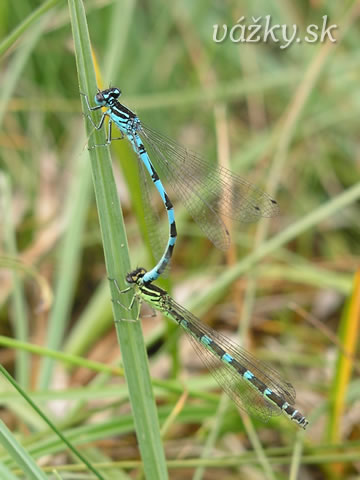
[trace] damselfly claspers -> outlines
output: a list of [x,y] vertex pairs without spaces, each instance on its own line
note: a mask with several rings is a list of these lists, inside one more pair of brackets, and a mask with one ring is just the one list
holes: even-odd
[[122,135],[128,138],[135,152],[145,166],[161,197],[167,211],[169,224],[169,239],[163,255],[156,266],[144,274],[141,283],[149,283],[157,279],[170,261],[177,235],[173,207],[161,181],[168,181],[175,194],[179,196],[191,215],[211,241],[220,249],[225,250],[229,247],[229,234],[220,215],[227,216],[239,221],[251,222],[263,217],[270,217],[278,214],[278,204],[274,199],[239,176],[224,167],[211,166],[199,156],[158,133],[143,124],[136,114],[118,101],[121,92],[117,87],[99,90],[94,98],[96,105],[90,106],[88,99],[84,94],[88,109],[92,111],[107,107],[97,125],[88,114],[89,120],[96,129],[102,129],[106,115],[109,119],[106,146],[112,142],[112,126],[114,122]]
[[240,408],[266,421],[271,417],[283,413],[290,419],[305,429],[308,424],[307,419],[294,407],[296,394],[292,385],[283,379],[278,372],[266,364],[258,360],[245,349],[228,338],[204,324],[200,320],[179,304],[164,290],[153,284],[144,284],[142,280],[147,271],[141,267],[126,275],[126,281],[131,285],[121,292],[115,280],[115,284],[120,294],[134,288],[133,302],[136,297],[146,301],[149,305],[180,325],[187,334],[196,352],[222,388]]

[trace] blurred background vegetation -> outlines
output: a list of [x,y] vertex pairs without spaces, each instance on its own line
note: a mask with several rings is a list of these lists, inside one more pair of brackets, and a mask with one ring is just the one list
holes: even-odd
[[[252,225],[229,224],[233,244],[226,254],[215,249],[173,196],[179,235],[169,277],[160,282],[181,303],[207,323],[235,339],[239,327],[242,342],[255,356],[274,365],[296,387],[298,408],[311,422],[305,435],[284,418],[275,418],[267,424],[241,416],[232,404],[219,404],[220,392],[189,349],[174,327],[158,317],[143,316],[142,323],[152,377],[168,382],[169,390],[155,389],[167,460],[178,460],[170,469],[170,478],[306,478],[310,479],[355,478],[359,475],[360,441],[360,387],[357,354],[360,294],[359,253],[360,142],[358,121],[360,110],[359,1],[259,1],[253,5],[244,1],[124,1],[96,0],[85,2],[89,32],[98,67],[100,86],[117,85],[123,92],[121,100],[151,127],[200,153],[210,163],[219,162],[274,195],[280,206],[280,216]],[[111,461],[140,460],[124,380],[115,372],[105,377],[100,365],[116,365],[121,358],[115,332],[81,107],[68,5],[63,1],[18,0],[0,2],[1,87],[0,92],[1,312],[0,362],[32,397],[93,461],[107,463],[106,478],[121,478]],[[153,259],[144,222],[136,160],[127,141],[112,144],[112,159],[129,242],[132,266],[152,267]],[[46,466],[58,465],[62,478],[75,478],[61,469],[72,459],[4,379],[0,379],[1,418],[33,457]],[[243,15],[247,26],[269,14],[274,24],[297,26],[302,39],[309,24],[323,25],[323,16],[328,14],[328,25],[336,24],[336,42],[296,43],[282,50],[279,42],[235,43],[228,38],[219,44],[213,41],[214,25],[233,27]],[[45,347],[64,353],[68,363],[50,361]],[[155,191],[153,201],[161,215],[159,228],[166,233],[166,218]],[[136,463],[125,468],[122,478],[131,478],[137,472]],[[5,449],[0,458],[10,468],[16,468]],[[81,368],[70,354],[87,359]],[[200,459],[205,451],[212,464]],[[170,391],[175,379],[179,389]]]

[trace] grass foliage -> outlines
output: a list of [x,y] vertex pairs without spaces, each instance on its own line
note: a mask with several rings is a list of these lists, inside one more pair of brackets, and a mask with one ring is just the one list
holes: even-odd
[[[0,476],[6,480],[17,478],[88,478],[209,479],[214,478],[317,479],[356,478],[360,453],[358,332],[360,327],[359,210],[360,186],[359,97],[359,1],[237,2],[146,1],[48,0],[41,5],[33,0],[0,2],[0,109],[1,301],[0,358],[1,367]],[[134,266],[152,267],[153,259],[142,200],[136,159],[127,141],[114,142],[111,148],[86,149],[87,144],[104,143],[104,132],[95,132],[82,114],[86,107],[79,91],[93,97],[97,85],[104,88],[110,84],[122,88],[121,101],[136,112],[145,123],[198,152],[211,163],[219,162],[270,192],[280,204],[281,215],[253,226],[228,224],[233,244],[225,255],[210,244],[169,189],[175,208],[179,236],[169,277],[160,281],[179,302],[217,329],[235,336],[257,357],[274,365],[296,387],[298,407],[311,422],[305,433],[284,418],[275,418],[265,424],[240,412],[221,393],[174,326],[159,317],[144,314],[138,323],[136,304],[131,312],[110,299],[119,298],[110,276],[123,288],[125,275]],[[336,42],[296,42],[284,49],[276,42],[213,42],[214,25],[233,27],[244,16],[244,25],[269,15],[273,24],[297,26],[303,39],[308,25],[336,24]],[[157,228],[166,235],[166,216],[154,189],[151,201],[160,216]],[[131,294],[120,299],[125,306],[131,302]]]

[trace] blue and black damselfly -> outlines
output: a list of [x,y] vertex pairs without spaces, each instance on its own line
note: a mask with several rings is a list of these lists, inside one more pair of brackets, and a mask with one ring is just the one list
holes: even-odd
[[95,129],[102,129],[106,115],[109,119],[106,146],[112,142],[112,126],[113,122],[121,132],[121,138],[127,136],[134,150],[145,166],[158,190],[167,210],[169,223],[169,240],[164,253],[158,264],[140,280],[144,283],[152,282],[160,275],[170,261],[176,239],[176,230],[173,207],[161,181],[168,182],[175,194],[179,197],[195,220],[214,245],[223,250],[228,248],[230,241],[229,234],[221,216],[222,215],[244,222],[256,221],[261,217],[271,217],[278,214],[278,204],[274,199],[245,180],[224,167],[211,166],[199,156],[141,123],[138,116],[118,101],[121,91],[116,87],[96,92],[95,99],[96,106],[90,106],[87,96],[85,98],[89,110],[97,110],[103,107],[108,109],[103,113],[98,125],[88,116]]
[[[112,139],[111,135],[112,129],[112,124],[114,121],[122,135],[119,139],[123,139],[126,134],[135,152],[142,162],[149,174],[161,197],[167,212],[169,227],[169,236],[167,245],[162,256],[154,268],[147,272],[142,281],[145,283],[150,283],[158,278],[166,268],[170,261],[175,244],[177,235],[175,219],[173,206],[157,173],[154,168],[152,163],[141,139],[139,133],[142,127],[139,119],[135,114],[117,101],[121,93],[119,89],[115,88],[110,89],[98,92],[95,96],[95,102],[98,104],[92,108],[89,103],[88,98],[85,94],[84,96],[89,110],[97,110],[105,106],[109,108],[103,114],[99,124],[96,126],[89,115],[88,117],[92,124],[97,129],[101,129],[104,123],[105,117],[109,115],[108,135],[106,145],[110,144]],[[93,145],[96,147],[105,145]]]
[[124,293],[134,287],[134,294],[133,301],[136,297],[146,301],[149,305],[180,325],[187,334],[195,350],[221,387],[240,408],[266,421],[271,417],[283,413],[289,418],[305,429],[308,423],[305,417],[294,407],[296,394],[293,386],[282,378],[279,373],[265,363],[259,361],[246,350],[215,330],[204,324],[196,317],[179,304],[164,290],[153,284],[144,284],[143,278],[147,271],[141,267],[126,275],[126,281],[131,285],[122,292],[115,281],[119,293]]

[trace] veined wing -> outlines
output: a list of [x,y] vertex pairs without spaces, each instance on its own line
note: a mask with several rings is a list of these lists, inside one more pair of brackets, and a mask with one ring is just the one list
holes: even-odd
[[277,215],[279,211],[277,202],[264,192],[231,171],[223,167],[210,165],[195,153],[177,144],[172,140],[158,133],[146,126],[142,125],[139,133],[142,139],[152,153],[151,159],[160,177],[166,179],[188,209],[190,213],[205,233],[216,246],[225,250],[229,244],[229,237],[226,228],[219,215],[224,215],[241,222],[253,222],[262,217],[271,217]]
[[149,133],[150,129],[142,129],[139,133],[147,148],[150,154],[151,159],[158,174],[162,181],[167,181],[170,185],[173,192],[178,196],[193,218],[198,224],[205,234],[219,249],[226,250],[230,244],[230,237],[225,225],[221,218],[211,204],[210,199],[205,196],[201,196],[201,192],[198,187],[199,179],[194,176],[192,171],[189,176],[184,166],[180,168],[175,163],[174,159],[166,149],[164,144],[158,141],[154,136],[150,137]]
[[[272,416],[281,414],[282,410],[268,399],[228,363],[223,361],[203,344],[195,334],[191,333],[191,329],[184,328],[196,352],[224,391],[229,395],[238,406],[249,413],[260,417],[266,421]],[[167,311],[171,313],[175,320],[181,318],[195,327],[195,331],[210,338],[241,365],[244,369],[249,371],[268,388],[278,395],[285,402],[294,405],[296,394],[291,384],[284,380],[277,371],[265,363],[259,361],[245,349],[228,338],[204,324],[196,317],[168,296]]]

